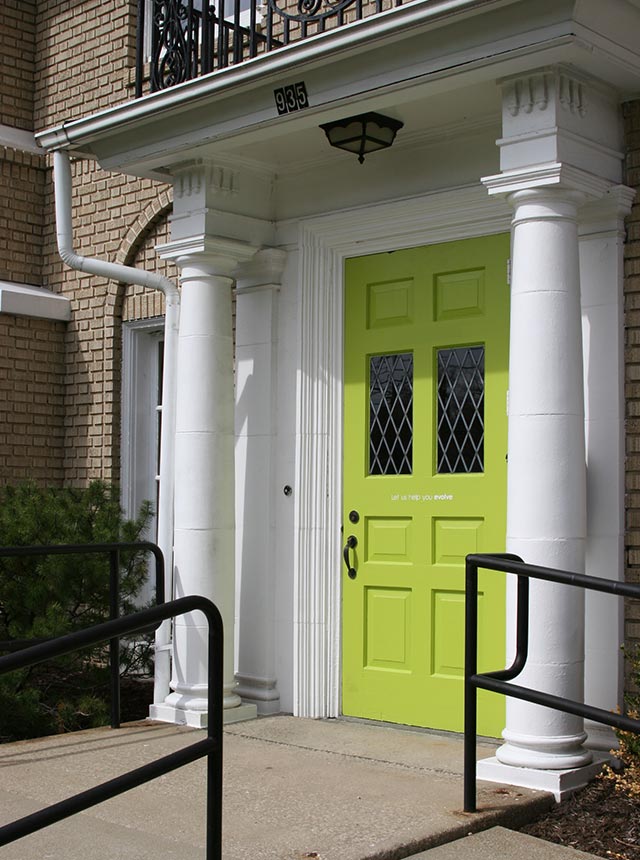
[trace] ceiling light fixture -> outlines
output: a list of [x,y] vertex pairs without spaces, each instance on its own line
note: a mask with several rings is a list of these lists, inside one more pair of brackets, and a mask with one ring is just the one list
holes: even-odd
[[359,163],[363,163],[365,155],[377,150],[390,147],[394,142],[397,131],[403,127],[403,122],[374,112],[369,112],[363,114],[319,125],[324,130],[330,145],[357,154]]

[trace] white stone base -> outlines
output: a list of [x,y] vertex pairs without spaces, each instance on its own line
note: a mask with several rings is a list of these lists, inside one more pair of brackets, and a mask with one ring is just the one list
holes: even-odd
[[252,704],[257,707],[258,715],[271,715],[281,712],[280,697],[275,678],[262,678],[257,676],[242,674],[236,674],[235,678],[237,683],[234,692],[241,697],[243,703]]
[[585,730],[587,733],[587,739],[584,744],[588,749],[609,752],[618,748],[618,741],[614,731],[610,726],[600,724],[585,720]]
[[242,704],[234,708],[225,709],[223,713],[223,722],[227,724],[256,719],[258,712],[255,704],[242,702]]
[[[185,710],[163,703],[150,705],[149,718],[152,720],[197,728],[206,728],[208,724],[208,711]],[[252,704],[244,703],[236,707],[225,709],[223,713],[223,723],[227,724],[249,720],[257,718],[257,707]]]
[[248,697],[242,696],[243,704],[251,705],[257,708],[257,713],[261,716],[273,715],[281,713],[280,698],[265,701],[258,699],[252,699],[252,697]]
[[503,764],[495,757],[484,759],[477,763],[477,778],[481,780],[517,786],[552,793],[558,802],[585,785],[601,771],[603,764],[611,758],[605,754],[594,753],[593,760],[590,764],[578,768],[567,770],[546,770],[513,766]]

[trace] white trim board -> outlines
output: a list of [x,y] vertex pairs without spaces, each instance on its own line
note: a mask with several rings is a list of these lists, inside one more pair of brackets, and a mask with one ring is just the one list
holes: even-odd
[[47,289],[31,285],[0,281],[0,313],[65,322],[71,321],[71,305],[70,300]]
[[13,149],[17,151],[24,152],[44,157],[46,153],[36,142],[34,134],[28,131],[3,124],[0,123],[0,146],[4,146]]

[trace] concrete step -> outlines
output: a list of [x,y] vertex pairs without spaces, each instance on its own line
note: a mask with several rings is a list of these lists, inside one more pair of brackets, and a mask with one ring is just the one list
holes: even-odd
[[[493,825],[518,827],[554,803],[551,795],[490,783],[478,783],[478,814],[462,812],[462,740],[459,736],[339,720],[314,720],[275,716],[226,726],[224,736],[224,860],[388,860],[402,858]],[[200,760],[0,850],[1,860],[158,860],[180,860],[204,857],[205,809],[205,762]],[[0,746],[0,824],[11,820],[202,739],[204,732],[162,724],[137,724],[117,730],[103,729]],[[478,757],[492,755],[496,744],[482,740],[478,743]]]
[[414,855],[410,860],[499,860],[551,860],[602,860],[594,855],[551,843],[535,837],[497,826],[492,828]]

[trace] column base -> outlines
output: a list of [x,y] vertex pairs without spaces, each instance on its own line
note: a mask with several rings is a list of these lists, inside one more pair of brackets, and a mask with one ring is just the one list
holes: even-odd
[[608,753],[618,748],[618,741],[613,729],[609,726],[585,720],[585,730],[587,734],[587,739],[584,745],[591,750],[600,751]]
[[497,759],[503,764],[511,766],[531,768],[537,770],[547,770],[560,771],[576,769],[591,764],[593,754],[583,746],[587,736],[585,731],[569,735],[529,735],[506,728],[502,734],[506,743],[499,747],[496,753]]
[[[156,721],[169,723],[202,729],[208,727],[208,712],[203,710],[196,710],[184,709],[165,702],[151,705],[149,711],[149,719]],[[257,709],[255,705],[248,703],[243,703],[235,707],[223,709],[223,723],[228,724],[255,719],[257,718]]]
[[581,767],[565,770],[542,770],[503,764],[495,757],[484,759],[477,763],[477,779],[485,781],[517,786],[552,793],[557,803],[577,790],[587,785],[602,769],[603,764],[609,760],[610,756],[596,752],[591,763]]
[[260,715],[269,715],[280,713],[280,697],[275,678],[266,678],[245,674],[236,674],[237,685],[234,690],[242,699],[243,703],[255,704]]

